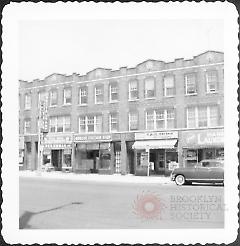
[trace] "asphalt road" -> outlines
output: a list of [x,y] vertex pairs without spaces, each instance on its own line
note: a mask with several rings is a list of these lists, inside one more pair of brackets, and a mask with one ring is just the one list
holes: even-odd
[[174,183],[170,184],[136,184],[108,182],[70,181],[53,179],[51,180],[40,177],[28,178],[30,177],[20,177],[19,229],[114,229],[167,228],[220,228],[224,227],[224,209],[223,200],[224,190],[222,186],[207,185],[177,186]]

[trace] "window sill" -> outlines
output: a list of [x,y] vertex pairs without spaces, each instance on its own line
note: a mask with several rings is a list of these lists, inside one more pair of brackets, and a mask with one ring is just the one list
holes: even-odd
[[139,101],[139,98],[135,99],[128,99],[129,102],[132,102]]
[[78,106],[83,107],[89,105],[87,104],[78,104]]
[[54,108],[58,107],[58,105],[49,105],[49,108]]
[[150,98],[145,97],[146,100],[155,100],[157,98],[155,97],[148,97]]
[[218,91],[211,91],[213,92],[210,91],[205,93],[208,94],[218,94]]
[[196,96],[198,94],[196,93],[193,93],[189,94],[185,94],[185,96]]
[[103,105],[105,103],[101,102],[97,103],[95,101],[95,105]]
[[109,103],[118,103],[120,101],[117,100],[115,101],[109,101]]
[[174,98],[176,96],[174,95],[164,95],[165,98]]
[[28,111],[32,110],[30,109],[32,108],[26,108],[23,110]]
[[61,106],[71,106],[73,104],[69,103],[68,104],[64,104]]

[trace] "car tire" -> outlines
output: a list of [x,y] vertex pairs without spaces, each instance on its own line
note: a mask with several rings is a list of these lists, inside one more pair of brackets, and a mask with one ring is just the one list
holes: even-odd
[[177,175],[175,179],[175,183],[180,186],[185,184],[186,180],[185,182],[185,177],[184,176],[179,174],[180,175]]

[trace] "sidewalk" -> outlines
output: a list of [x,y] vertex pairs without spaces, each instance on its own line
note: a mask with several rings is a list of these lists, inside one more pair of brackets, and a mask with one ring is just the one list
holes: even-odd
[[55,172],[57,171],[51,172],[43,172],[39,173],[36,171],[19,171],[19,177],[26,177],[35,178],[33,177],[52,179],[65,180],[82,181],[86,181],[107,182],[112,182],[131,183],[162,184],[166,184],[173,183],[170,181],[170,177],[158,176],[137,176],[130,174],[125,175],[117,174],[110,175],[98,174],[81,174],[71,173]]

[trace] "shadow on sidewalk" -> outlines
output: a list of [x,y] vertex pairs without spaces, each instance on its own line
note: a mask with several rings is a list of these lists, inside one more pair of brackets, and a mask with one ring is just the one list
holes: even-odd
[[50,209],[44,210],[37,212],[34,213],[29,211],[25,211],[21,217],[19,219],[19,229],[34,229],[28,224],[31,218],[36,215],[44,213],[50,212],[61,209],[65,207],[67,207],[73,205],[81,205],[84,203],[80,202],[71,202],[73,203],[63,205],[61,206]]

